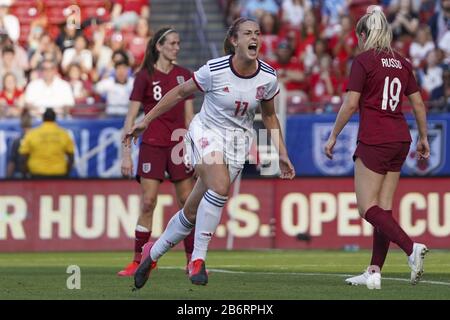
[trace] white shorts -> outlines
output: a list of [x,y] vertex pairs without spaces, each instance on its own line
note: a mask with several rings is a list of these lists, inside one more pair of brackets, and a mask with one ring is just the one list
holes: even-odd
[[230,181],[233,182],[243,168],[249,152],[252,141],[252,136],[243,130],[238,128],[224,132],[218,129],[212,129],[205,126],[197,116],[191,122],[189,129],[184,140],[187,148],[186,157],[186,163],[193,167],[204,161],[205,156],[215,151],[220,152],[224,155],[224,164],[226,164],[230,175]]

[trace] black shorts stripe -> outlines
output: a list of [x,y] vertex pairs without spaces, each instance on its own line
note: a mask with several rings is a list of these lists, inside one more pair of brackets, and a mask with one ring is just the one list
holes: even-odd
[[200,154],[196,147],[194,142],[192,138],[188,132],[186,135],[186,136],[190,143],[191,147],[193,151],[196,162],[198,162],[200,159]]

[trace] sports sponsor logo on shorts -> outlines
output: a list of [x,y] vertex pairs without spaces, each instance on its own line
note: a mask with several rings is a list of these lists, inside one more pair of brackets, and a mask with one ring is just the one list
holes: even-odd
[[333,127],[333,123],[317,123],[313,125],[312,135],[313,143],[313,162],[316,168],[323,174],[337,176],[351,174],[353,169],[354,164],[352,160],[352,157],[356,147],[357,136],[358,132],[358,123],[350,123],[343,129],[336,142],[334,149],[333,160],[327,158],[324,152],[324,148]]
[[177,76],[176,79],[177,79],[177,83],[180,84],[184,83],[185,81],[185,80],[184,76]]
[[258,88],[257,86],[256,93],[256,99],[259,100],[263,99],[264,97],[265,91],[265,87],[263,86],[259,86]]
[[419,135],[417,128],[414,122],[410,122],[409,124],[412,141],[409,152],[404,165],[404,172],[409,175],[427,175],[435,173],[440,170],[445,163],[446,152],[445,148],[446,124],[444,121],[428,121],[428,139],[430,147],[430,155],[428,159],[419,160],[417,156],[416,148]]
[[142,166],[142,171],[145,173],[149,173],[151,170],[151,163],[143,163]]

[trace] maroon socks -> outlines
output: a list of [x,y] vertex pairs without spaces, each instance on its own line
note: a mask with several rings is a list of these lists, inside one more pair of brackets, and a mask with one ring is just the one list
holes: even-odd
[[142,246],[146,243],[147,243],[150,238],[151,234],[151,232],[147,232],[135,231],[135,246],[134,250],[135,252],[133,261],[140,263],[142,254]]
[[[372,255],[371,264],[377,266],[382,269],[389,249],[390,241],[382,232],[380,232],[378,228],[374,228],[373,241]],[[384,214],[388,214],[392,217],[392,210],[384,210]]]
[[384,242],[381,236],[380,238],[374,234],[374,250],[377,246],[377,253],[374,251],[371,264],[375,265],[379,265],[380,262],[374,263],[374,256],[376,255],[378,260],[384,262],[384,257],[382,259],[383,249],[389,246],[389,241],[396,243],[408,256],[412,254],[413,248],[413,242],[410,238],[393,218],[391,214],[377,206],[373,206],[365,212],[365,219],[375,227],[375,232],[381,233],[384,238]]
[[194,248],[194,244],[195,228],[193,228],[190,234],[183,240],[184,242],[184,244],[186,256],[190,258],[190,257],[192,254]]

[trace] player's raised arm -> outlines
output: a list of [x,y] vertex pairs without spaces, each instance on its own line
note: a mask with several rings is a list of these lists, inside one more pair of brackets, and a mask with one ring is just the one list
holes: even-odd
[[193,94],[200,89],[198,88],[192,79],[189,80],[170,90],[158,103],[144,118],[143,120],[135,124],[131,129],[125,136],[123,142],[127,146],[129,146],[132,138],[134,143],[136,143],[138,136],[148,127],[149,123],[155,119],[162,114],[168,111],[172,108],[179,102]]

